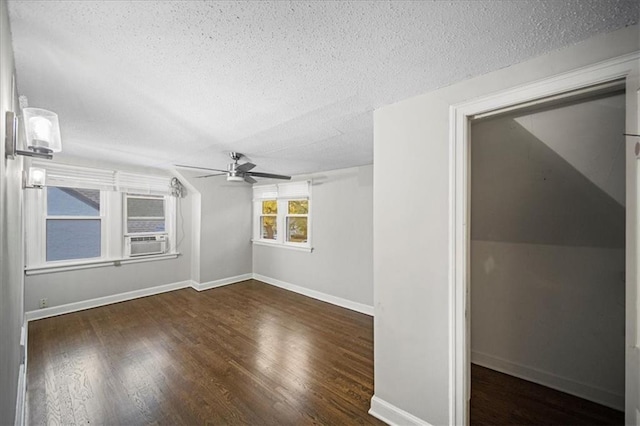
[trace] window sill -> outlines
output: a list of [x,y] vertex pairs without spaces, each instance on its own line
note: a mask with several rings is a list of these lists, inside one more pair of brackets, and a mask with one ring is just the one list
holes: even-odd
[[307,252],[309,253],[313,252],[313,247],[303,246],[290,244],[274,243],[264,241],[260,240],[251,240],[254,245],[266,246],[270,247],[287,249],[289,250]]
[[169,254],[164,254],[144,256],[128,258],[114,259],[100,259],[89,261],[69,262],[53,265],[49,265],[33,267],[25,267],[25,273],[26,276],[60,272],[71,271],[75,270],[113,266],[119,266],[129,264],[147,262],[161,260],[174,259],[178,257],[181,253],[167,253]]

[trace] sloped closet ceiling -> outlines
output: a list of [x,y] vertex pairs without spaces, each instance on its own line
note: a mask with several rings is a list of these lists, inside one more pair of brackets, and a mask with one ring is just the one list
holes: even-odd
[[624,146],[625,94],[603,97],[531,112],[519,112],[472,123],[472,219],[471,234],[473,240],[524,244],[538,244],[571,247],[592,247],[612,249],[625,249],[625,165]]
[[30,104],[59,112],[65,148],[60,158],[93,158],[156,167],[168,167],[173,163],[224,168],[228,160],[224,151],[243,151],[264,171],[297,174],[372,163],[373,109],[502,67],[638,22],[638,2],[597,0],[542,1],[316,2],[113,1],[8,1],[17,68],[19,94],[27,96]]

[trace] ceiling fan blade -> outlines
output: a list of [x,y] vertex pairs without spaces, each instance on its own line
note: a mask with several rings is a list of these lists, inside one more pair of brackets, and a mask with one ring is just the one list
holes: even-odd
[[225,172],[223,173],[229,172],[226,170],[210,168],[207,168],[194,166],[182,165],[177,165],[176,163],[175,167],[177,167],[189,169],[208,170],[208,171]]
[[251,184],[257,183],[257,180],[247,175],[244,176],[244,181]]
[[201,176],[196,176],[196,178],[206,178],[216,176],[226,175],[228,173],[216,173],[214,174],[209,174]]
[[238,171],[242,172],[246,172],[256,167],[256,165],[252,163],[248,162],[237,166],[236,169]]
[[290,180],[291,176],[280,175],[268,173],[256,172],[247,172],[246,171],[245,176],[252,176],[268,178],[279,179]]

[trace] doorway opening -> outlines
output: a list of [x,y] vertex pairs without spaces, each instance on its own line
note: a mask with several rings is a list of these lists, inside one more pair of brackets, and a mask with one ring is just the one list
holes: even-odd
[[[469,283],[471,238],[470,227],[471,214],[470,209],[471,190],[470,186],[471,122],[474,118],[479,118],[510,109],[514,110],[524,106],[529,107],[549,101],[568,101],[573,93],[578,96],[594,88],[600,88],[604,85],[622,83],[626,91],[626,107],[625,134],[639,134],[638,105],[640,101],[640,51],[629,54],[621,56],[504,91],[451,106],[450,111],[450,209],[452,218],[449,231],[449,253],[450,257],[449,282],[449,345],[450,349],[449,376],[449,418],[451,424],[468,425],[471,390],[471,336],[469,306]],[[637,204],[640,179],[638,155],[634,154],[632,143],[638,142],[628,135],[625,148],[626,172],[625,299],[625,424],[636,424],[640,419],[640,373],[640,328],[638,312],[640,304],[640,281],[637,273],[640,217]]]
[[579,94],[499,112],[471,120],[470,135],[470,337],[471,388],[470,421],[472,425],[497,424],[624,424],[625,362],[625,138],[625,90],[623,82],[611,82],[604,87],[590,88]]

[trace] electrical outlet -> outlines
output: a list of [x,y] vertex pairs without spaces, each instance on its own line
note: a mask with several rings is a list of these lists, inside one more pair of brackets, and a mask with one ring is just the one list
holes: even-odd
[[41,300],[40,298],[39,305],[40,309],[45,308],[48,306],[48,299],[46,298],[42,298]]

